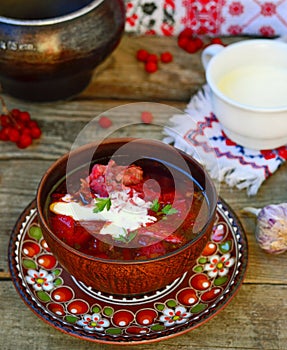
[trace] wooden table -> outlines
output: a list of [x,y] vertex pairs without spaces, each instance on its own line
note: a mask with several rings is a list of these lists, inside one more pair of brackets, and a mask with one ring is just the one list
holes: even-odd
[[[7,264],[7,249],[11,231],[17,219],[29,202],[34,199],[40,178],[51,163],[70,149],[79,131],[94,117],[112,108],[133,102],[158,102],[183,110],[192,95],[201,87],[205,80],[199,54],[190,55],[178,48],[175,38],[135,37],[126,35],[117,49],[95,72],[90,86],[80,95],[70,101],[40,104],[22,102],[4,95],[8,106],[28,110],[39,123],[43,132],[41,139],[32,146],[24,150],[20,150],[10,143],[0,143],[0,305],[1,314],[0,345],[1,350],[15,350],[21,348],[26,350],[57,349],[118,349],[118,346],[92,343],[66,335],[40,320],[21,300],[11,280]],[[249,198],[244,190],[240,191],[223,184],[220,189],[220,195],[233,209],[240,219],[247,235],[249,247],[249,265],[244,282],[238,293],[220,313],[203,325],[185,334],[158,343],[131,345],[130,349],[179,349],[196,349],[201,350],[222,349],[287,349],[287,263],[286,254],[275,256],[264,253],[258,246],[254,237],[255,219],[241,213],[241,209],[247,206],[261,207],[270,203],[279,203],[287,200],[287,165],[284,165],[269,179],[263,184],[256,196]],[[157,73],[148,75],[135,57],[135,53],[140,47],[158,53],[168,50],[174,54],[174,62],[167,65],[162,65]],[[118,132],[122,136],[127,135],[162,139],[161,129],[153,126],[134,126]],[[128,115],[120,110],[115,123],[116,127],[137,122],[135,115]],[[164,113],[158,114],[154,123],[165,126],[170,116]],[[96,137],[101,136],[103,131],[99,127]]]

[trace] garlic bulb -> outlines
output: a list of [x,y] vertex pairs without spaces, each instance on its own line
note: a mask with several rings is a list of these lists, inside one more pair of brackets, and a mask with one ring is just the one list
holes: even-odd
[[267,252],[273,254],[281,254],[287,250],[287,203],[283,203],[279,204],[274,204],[266,206],[262,209],[250,208],[245,208],[244,211],[251,213],[257,216],[257,224],[255,234],[256,239],[260,247]]

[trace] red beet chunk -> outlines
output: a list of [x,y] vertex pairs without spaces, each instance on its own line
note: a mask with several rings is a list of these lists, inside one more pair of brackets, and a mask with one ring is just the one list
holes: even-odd
[[164,246],[163,242],[157,242],[157,243],[144,247],[140,248],[138,252],[138,256],[141,258],[149,259],[158,257],[163,255],[166,254],[166,250]]
[[75,222],[72,217],[63,215],[55,215],[51,216],[51,228],[59,238],[65,242],[70,245],[73,245],[73,239],[75,226]]

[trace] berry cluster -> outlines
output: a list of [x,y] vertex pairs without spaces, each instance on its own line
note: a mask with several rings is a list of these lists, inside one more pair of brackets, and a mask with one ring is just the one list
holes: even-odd
[[189,28],[186,28],[179,34],[178,39],[178,46],[184,50],[189,53],[194,53],[203,48],[204,44],[202,39],[198,36],[194,36],[193,30]]
[[146,72],[149,73],[153,73],[157,71],[159,67],[159,62],[164,63],[168,63],[172,62],[173,58],[172,54],[169,51],[161,53],[158,57],[156,54],[150,53],[144,49],[141,49],[137,51],[136,56],[137,60],[144,63],[144,67]]
[[[191,54],[195,53],[209,45],[214,44],[219,44],[225,46],[221,39],[216,37],[212,38],[208,43],[205,43],[201,37],[197,35],[195,35],[194,31],[190,28],[186,28],[178,35],[177,42],[178,46],[185,51]],[[144,49],[139,49],[136,53],[136,59],[139,61],[144,63],[144,68],[147,73],[155,73],[159,68],[159,63],[169,63],[173,61],[173,55],[168,51],[162,53],[158,55],[151,53]]]
[[2,113],[0,116],[0,127],[1,125],[0,134],[0,141],[10,141],[15,143],[18,148],[22,149],[26,148],[31,145],[34,139],[38,139],[41,135],[41,131],[37,122],[31,119],[29,112],[25,111],[21,111],[15,108],[10,111],[8,110],[2,97],[0,98],[2,105]]
[[182,30],[182,31],[178,36],[177,42],[179,47],[190,54],[195,53],[201,49],[202,49],[208,45],[213,44],[217,44],[224,45],[221,39],[216,37],[212,38],[208,44],[205,44],[204,42],[200,37],[195,35],[193,30],[190,28],[186,28]]

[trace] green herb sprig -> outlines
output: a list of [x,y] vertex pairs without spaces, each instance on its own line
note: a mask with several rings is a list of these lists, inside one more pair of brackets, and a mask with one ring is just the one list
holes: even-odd
[[133,231],[133,232],[126,233],[126,235],[121,235],[118,237],[113,238],[117,241],[124,243],[129,243],[136,237],[138,232],[137,231]]
[[178,213],[178,210],[172,207],[172,205],[170,204],[165,205],[160,211],[160,202],[159,204],[158,199],[157,199],[153,201],[151,206],[150,209],[160,215],[170,215]]
[[98,213],[103,211],[105,208],[108,212],[110,210],[111,206],[111,200],[108,196],[108,198],[96,198],[95,208],[93,210],[94,213]]

